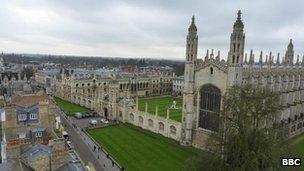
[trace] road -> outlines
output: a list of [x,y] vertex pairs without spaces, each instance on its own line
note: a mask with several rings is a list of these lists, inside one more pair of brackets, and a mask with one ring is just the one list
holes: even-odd
[[61,118],[62,122],[66,125],[65,128],[65,130],[69,133],[71,142],[72,142],[80,157],[85,164],[89,164],[87,163],[90,162],[94,165],[96,170],[100,171],[104,171],[104,169],[102,165],[97,160],[97,159],[91,150],[80,137],[79,135],[69,122],[61,115],[62,116]]
[[80,127],[74,128],[77,126],[73,124],[76,121],[69,117],[67,117],[67,119],[65,114],[55,103],[56,109],[56,110],[60,116],[61,120],[62,123],[65,129],[68,133],[70,137],[70,140],[74,146],[78,154],[81,159],[86,165],[90,162],[95,166],[96,171],[105,171],[103,170],[112,171],[120,171],[125,169],[119,165],[114,159],[97,144],[88,137],[84,132],[80,131]]

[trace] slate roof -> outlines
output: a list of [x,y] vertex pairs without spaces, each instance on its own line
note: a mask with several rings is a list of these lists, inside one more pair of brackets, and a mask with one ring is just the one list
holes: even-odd
[[44,155],[50,156],[52,152],[52,151],[51,147],[44,145],[40,144],[37,144],[33,145],[29,145],[24,151],[22,155],[22,158],[27,161],[32,161],[36,159],[38,157]]
[[38,128],[34,128],[30,129],[32,133],[33,132],[40,132],[45,131],[45,128],[41,128],[37,127]]

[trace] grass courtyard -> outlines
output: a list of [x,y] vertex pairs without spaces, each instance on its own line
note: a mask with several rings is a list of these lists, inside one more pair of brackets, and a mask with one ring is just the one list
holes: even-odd
[[303,161],[304,155],[304,135],[303,133],[299,135],[292,138],[293,139],[288,140],[288,143],[290,143],[290,149],[287,150],[285,155],[282,156],[285,157],[293,157],[300,158],[302,159],[301,163],[302,162],[300,167],[297,166],[297,167],[292,166],[282,167],[281,171],[287,171],[291,170],[296,171],[304,171]]
[[[298,155],[298,157],[304,158],[304,134],[300,134],[302,135],[297,136],[292,139],[291,140],[291,146],[293,150],[294,148],[294,152]],[[303,169],[304,171],[304,166]]]
[[139,98],[138,106],[140,111],[145,111],[145,105],[147,102],[148,106],[148,113],[152,114],[156,114],[155,113],[156,106],[158,106],[158,115],[164,117],[166,117],[167,112],[167,108],[171,107],[172,104],[174,100],[175,100],[177,104],[176,106],[181,107],[178,109],[170,109],[169,111],[170,115],[170,119],[180,122],[181,122],[182,114],[182,108],[181,110],[182,104],[182,99],[180,98],[174,98],[170,96],[157,96],[155,97]]
[[[183,170],[190,167],[198,168],[201,154],[202,156],[202,151],[191,147],[186,147],[179,145],[176,141],[151,132],[147,131],[135,126],[129,125],[118,125],[116,126],[112,126],[101,128],[94,129],[87,131],[91,136],[116,159],[118,163],[128,170],[130,171],[141,170],[149,171],[156,170]],[[188,163],[192,163],[194,165],[189,166]]]
[[70,102],[57,97],[54,97],[54,99],[59,107],[68,115],[73,115],[78,112],[82,113],[85,112],[89,111],[91,110],[85,107],[79,106],[81,105],[75,104]]

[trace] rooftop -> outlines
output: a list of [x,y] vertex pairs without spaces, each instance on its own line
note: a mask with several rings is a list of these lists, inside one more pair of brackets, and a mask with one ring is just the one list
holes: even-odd
[[12,100],[12,104],[24,106],[28,106],[33,105],[42,101],[43,101],[47,99],[45,94],[41,91],[35,94],[17,94],[13,95]]

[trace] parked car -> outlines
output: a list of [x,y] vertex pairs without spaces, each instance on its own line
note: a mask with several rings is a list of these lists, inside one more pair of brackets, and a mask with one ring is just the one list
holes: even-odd
[[91,119],[90,122],[91,125],[96,125],[98,123],[97,120],[93,119]]
[[101,120],[102,123],[108,124],[109,122],[107,119],[103,118]]
[[82,113],[77,112],[77,114],[76,112],[74,116],[76,117],[74,118],[81,119],[83,115],[82,114]]
[[64,139],[65,138],[67,140],[69,140],[69,135],[66,131],[62,131],[62,135]]
[[72,141],[67,141],[67,145],[69,149],[70,150],[74,149],[74,145],[70,142]]

